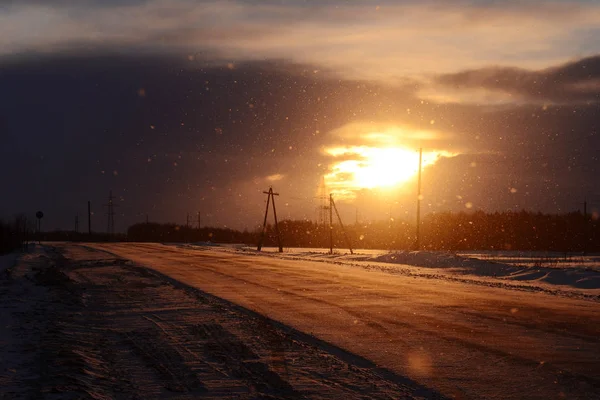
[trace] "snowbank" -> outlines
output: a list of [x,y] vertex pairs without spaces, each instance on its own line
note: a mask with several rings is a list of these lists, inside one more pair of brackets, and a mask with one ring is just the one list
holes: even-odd
[[402,264],[428,268],[449,269],[452,273],[488,277],[524,282],[528,281],[544,283],[555,285],[564,285],[582,289],[600,289],[600,272],[593,269],[572,267],[566,268],[541,268],[513,265],[459,256],[452,253],[420,251],[404,251],[391,253],[375,257],[374,261],[397,264]]
[[[495,285],[499,284],[518,287],[541,287],[559,289],[600,290],[600,269],[591,256],[571,258],[566,262],[532,262],[536,260],[547,260],[537,253],[518,255],[524,264],[517,264],[513,254],[507,254],[503,257],[503,252],[494,252],[494,260],[488,258],[486,252],[472,253],[473,257],[440,251],[409,251],[357,250],[352,255],[346,249],[335,249],[333,254],[329,254],[328,249],[306,248],[285,248],[283,253],[279,253],[276,248],[267,247],[257,253],[256,248],[243,245],[222,245],[218,251],[240,251],[251,254],[289,259],[326,262],[379,270],[391,273],[408,273],[412,275],[442,278],[458,278],[463,281],[485,282]],[[189,244],[176,244],[176,246],[200,250],[209,246],[214,249],[215,244],[200,242]]]

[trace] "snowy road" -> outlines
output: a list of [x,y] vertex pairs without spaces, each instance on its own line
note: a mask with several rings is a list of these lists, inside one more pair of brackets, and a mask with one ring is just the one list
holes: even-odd
[[283,400],[288,399],[409,399],[440,398],[439,394],[409,379],[379,368],[371,362],[196,289],[191,289],[160,274],[104,252],[73,245],[60,245],[56,247],[39,247],[19,257],[16,263],[0,264],[0,398],[63,399],[249,399]]
[[519,292],[443,280],[436,280],[394,275],[333,264],[288,260],[207,249],[193,250],[155,244],[97,244],[93,246],[155,270],[185,284],[242,306],[370,360],[402,376],[406,376],[453,398],[600,398],[600,307],[597,302],[572,299],[540,293]]

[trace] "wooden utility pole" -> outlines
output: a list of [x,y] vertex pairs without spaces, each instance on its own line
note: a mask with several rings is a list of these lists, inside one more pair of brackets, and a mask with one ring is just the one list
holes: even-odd
[[258,246],[257,247],[257,251],[261,251],[263,242],[264,241],[264,237],[266,233],[266,226],[269,207],[269,204],[272,200],[273,206],[273,210],[275,222],[275,228],[278,242],[279,252],[283,252],[283,250],[280,233],[279,231],[277,218],[276,211],[274,196],[279,196],[279,193],[274,193],[272,187],[270,187],[268,192],[262,192],[268,195],[267,199],[267,203],[264,217],[263,226],[259,240]]
[[271,190],[270,188],[268,193],[267,191],[268,196],[267,200],[265,213],[264,218],[263,225],[261,233],[257,247],[257,251],[261,251],[264,238],[266,231],[266,227],[268,212],[269,207],[270,203],[271,194]]
[[275,222],[275,228],[278,242],[279,252],[283,252],[283,248],[282,246],[280,234],[278,226],[278,222],[277,217],[274,196],[280,194],[277,194],[273,193],[272,188],[270,188],[271,194],[271,200],[273,205],[273,209]]
[[[333,200],[333,196],[334,195],[330,194],[330,206],[332,206],[335,211],[337,217],[341,228],[346,240],[349,249],[351,254],[353,254],[353,251],[351,242],[346,232],[339,213],[336,206],[334,201]],[[332,254],[333,250],[333,242],[331,238],[331,244],[330,251]],[[333,232],[332,226],[332,222],[330,231]],[[331,213],[330,211],[330,215],[331,217]]]
[[333,196],[334,195],[330,194],[329,215],[329,226],[330,246],[330,254],[333,254],[333,221],[332,217],[333,209],[332,203],[333,205]]
[[417,208],[417,218],[416,235],[416,239],[415,246],[416,250],[420,250],[420,227],[421,221],[420,223],[421,215],[421,181],[422,159],[422,147],[419,150],[419,156],[418,179],[418,185]]

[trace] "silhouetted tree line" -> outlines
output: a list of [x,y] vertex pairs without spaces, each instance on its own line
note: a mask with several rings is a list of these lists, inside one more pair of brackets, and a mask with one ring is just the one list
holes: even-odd
[[200,229],[169,223],[170,224],[148,223],[137,223],[128,228],[127,235],[127,240],[132,241],[155,242],[204,242],[227,243],[252,243],[256,236],[246,231],[242,232],[227,228],[222,228],[204,227]]
[[[433,250],[547,250],[569,252],[600,251],[600,222],[579,212],[557,215],[527,212],[506,212],[486,213],[478,211],[457,213],[447,212],[429,214],[423,218],[421,230],[421,248]],[[254,245],[259,241],[260,228],[250,232],[219,228],[207,228],[197,229],[171,224],[151,224],[135,224],[128,229],[127,239],[135,241],[191,242],[206,241]],[[415,242],[415,225],[404,221],[381,221],[346,226],[346,232],[354,248],[375,249],[413,249]],[[309,247],[328,248],[330,243],[329,226],[305,220],[285,220],[278,224],[284,247]],[[347,243],[340,226],[336,223],[333,227],[334,249],[347,249]],[[273,225],[268,225],[264,240],[264,246],[277,246],[277,238]]]
[[[569,252],[600,251],[600,221],[578,212],[556,215],[527,212],[506,212],[486,213],[479,211],[467,213],[432,213],[423,218],[421,230],[422,249],[455,251],[460,250],[545,250]],[[73,231],[35,232],[35,221],[19,214],[11,222],[0,221],[0,253],[11,252],[31,240],[54,241],[127,241],[240,243],[255,246],[260,238],[260,229],[240,231],[227,228],[204,227],[200,229],[175,224],[141,223],[130,226],[126,234],[108,235],[104,233],[78,233]],[[354,248],[373,249],[413,249],[415,241],[415,225],[404,221],[380,221],[347,225],[346,232]],[[285,220],[279,223],[279,227],[284,247],[306,247],[329,248],[329,225],[305,220]],[[347,249],[347,242],[338,223],[333,226],[334,249]],[[263,246],[277,246],[277,241],[274,225],[267,225]]]
[[[470,213],[463,212],[459,213],[446,212],[429,214],[423,218],[421,229],[421,249],[457,251],[461,250],[546,250],[567,252],[600,251],[600,224],[598,220],[577,212],[559,215],[553,215],[523,211],[486,213],[479,211]],[[376,249],[414,249],[416,237],[416,225],[402,221],[390,221],[350,225],[346,227],[346,232],[355,248]],[[282,221],[280,228],[285,246],[314,247],[329,247],[329,227],[308,221]],[[346,248],[346,242],[340,227],[334,223],[333,234],[335,248]],[[273,227],[269,227],[265,245],[275,245],[276,241]]]
[[124,241],[127,239],[125,234],[121,234],[109,235],[105,233],[98,233],[94,232],[90,235],[86,232],[84,233],[72,231],[61,231],[37,232],[36,225],[37,221],[33,218],[29,218],[24,214],[18,214],[10,221],[6,221],[0,220],[0,254],[8,253],[17,250],[27,251],[27,243],[34,241],[54,241],[93,242]]
[[594,251],[600,250],[600,225],[598,220],[579,212],[557,215],[553,215],[523,211],[519,212],[507,212],[485,213],[481,211],[471,213],[440,213],[427,215],[423,222],[423,237],[422,242],[425,248],[453,250],[547,250],[569,252]]
[[50,231],[48,232],[41,232],[39,236],[41,241],[61,241],[84,242],[98,242],[121,241],[126,241],[127,239],[126,235],[121,233],[117,233],[113,235],[101,232],[92,232],[91,236],[88,232],[64,231]]
[[[409,248],[415,241],[414,228],[408,223],[401,221],[377,221],[363,224],[357,224],[345,226],[345,233],[350,240],[353,248],[374,249],[396,249]],[[330,246],[330,230],[328,224],[319,224],[315,222],[303,220],[284,220],[278,225],[285,247],[307,247],[326,248]],[[334,222],[333,229],[333,248],[347,249],[348,247],[344,232],[338,224]],[[268,225],[265,239],[265,246],[275,246],[277,242],[274,226]]]

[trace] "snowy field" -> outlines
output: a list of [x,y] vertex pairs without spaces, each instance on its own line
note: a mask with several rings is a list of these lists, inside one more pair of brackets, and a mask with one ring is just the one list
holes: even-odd
[[518,266],[538,267],[559,268],[583,268],[600,270],[600,254],[592,253],[549,252],[535,251],[482,251],[474,252],[470,251],[468,252],[457,252],[460,256],[473,258]]
[[[477,267],[465,274],[465,261],[452,255],[433,253],[399,253],[376,255],[331,255],[307,252],[269,253],[260,254],[249,249],[150,244],[93,245],[94,246],[153,269],[187,285],[234,303],[369,360],[379,367],[415,381],[448,397],[465,398],[599,398],[600,374],[600,317],[597,290],[566,286],[561,290],[540,289],[543,283],[532,282],[529,286],[484,275],[486,265],[497,269],[497,264],[471,260]],[[412,256],[421,264],[428,262],[432,265],[417,267],[401,263],[411,261]]]
[[[488,251],[469,251],[447,252],[426,252],[444,255],[451,254],[466,258],[471,258],[514,266],[529,267],[568,268],[579,268],[596,269],[600,271],[600,254],[596,253],[566,252],[528,251],[504,251],[490,250]],[[295,248],[284,248],[284,253],[297,255],[308,254],[328,254],[330,249],[320,248]],[[385,255],[396,251],[387,250],[355,249],[354,254],[363,256],[367,255],[375,257]],[[221,245],[224,247],[236,248],[251,251],[256,249],[256,247],[245,246],[241,245]],[[261,251],[271,253],[278,252],[278,247],[264,247]],[[348,254],[350,250],[341,248],[342,249],[334,249],[334,254],[341,255]]]
[[[333,255],[302,248],[281,254],[234,246],[140,243],[80,244],[50,243],[18,258],[3,258],[4,268],[0,277],[0,398],[77,398],[340,399],[460,398],[465,399],[506,399],[539,398],[600,399],[600,305],[597,287],[587,288],[575,279],[569,284],[541,279],[513,279],[524,271],[548,273],[536,267],[523,267],[435,252],[381,252]],[[551,269],[558,272],[578,269]]]
[[191,288],[156,272],[136,266],[131,262],[105,252],[77,246],[39,247],[17,260],[14,255],[2,258],[0,284],[0,398],[63,399],[279,399],[388,399],[395,398],[420,399],[440,396],[435,392],[407,378],[376,367],[372,362],[221,299]]
[[[263,249],[262,254],[277,258],[329,262],[390,273],[467,282],[483,285],[521,290],[542,291],[564,295],[600,300],[600,255],[571,254],[544,252],[469,252],[459,253],[428,251],[394,251],[357,249],[352,256],[347,249],[334,249],[334,254],[329,254],[329,249],[317,248],[285,248],[283,253],[279,253],[277,248],[269,247]],[[221,251],[256,253],[256,248],[240,245],[210,246]],[[190,249],[203,249],[207,247],[202,244],[168,244],[171,246]]]

